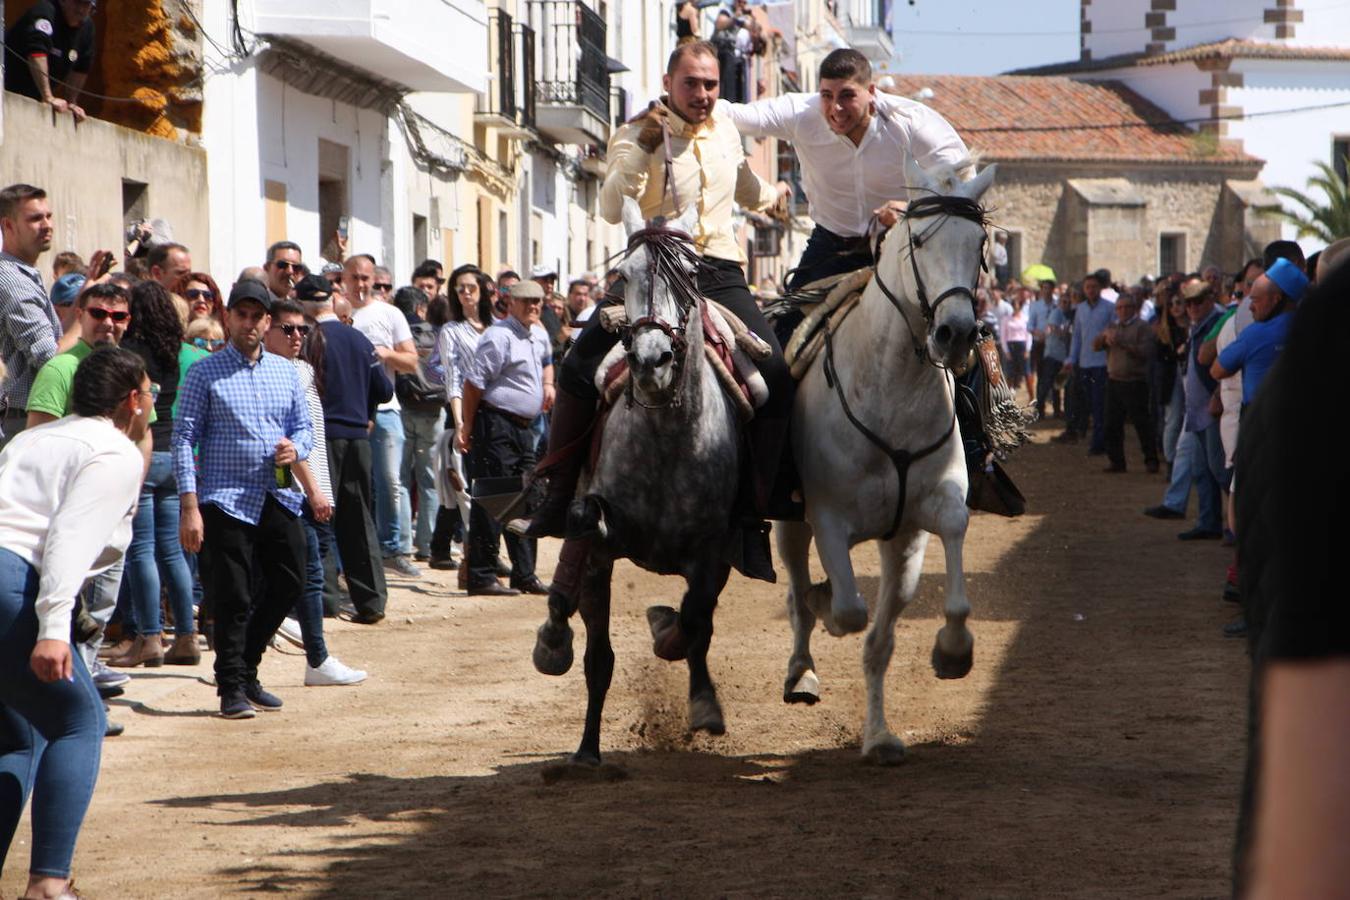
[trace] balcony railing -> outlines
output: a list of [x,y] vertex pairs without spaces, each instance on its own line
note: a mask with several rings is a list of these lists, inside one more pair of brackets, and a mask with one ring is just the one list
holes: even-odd
[[[539,129],[553,132],[559,141],[575,143],[603,142],[607,137],[611,95],[606,42],[606,23],[601,16],[577,0],[529,0],[529,18],[539,41],[538,69],[535,94],[539,103],[550,110],[539,109]],[[561,108],[570,108],[594,118],[593,123],[583,115],[579,117],[568,112],[554,115]]]
[[490,83],[487,91],[478,95],[475,112],[481,121],[514,136],[526,136],[533,131],[535,103],[534,64],[535,43],[533,30],[526,25],[515,22],[509,13],[499,9],[489,12],[488,29]]

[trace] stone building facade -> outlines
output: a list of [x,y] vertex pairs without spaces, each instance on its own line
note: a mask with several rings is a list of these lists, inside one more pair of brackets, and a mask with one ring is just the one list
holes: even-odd
[[920,94],[952,123],[982,164],[998,163],[998,178],[984,201],[994,209],[993,222],[1009,234],[1010,263],[1016,273],[1035,262],[1049,264],[1064,281],[1105,266],[1117,281],[1128,282],[1173,271],[1193,271],[1211,263],[1231,272],[1279,233],[1279,224],[1268,212],[1276,203],[1257,180],[1263,161],[1186,128],[1121,84],[1051,77],[895,76],[895,92],[908,96]]

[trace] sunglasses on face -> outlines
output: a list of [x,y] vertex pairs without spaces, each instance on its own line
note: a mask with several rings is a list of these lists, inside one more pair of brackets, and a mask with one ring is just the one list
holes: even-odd
[[208,289],[191,288],[184,291],[183,296],[189,300],[205,299],[209,300],[214,298],[214,292]]
[[455,291],[458,293],[472,293],[478,290],[478,284],[462,284],[455,287]]
[[392,291],[393,285],[392,283],[372,283],[372,290],[380,292],[387,292]]
[[290,269],[294,269],[299,272],[303,267],[301,263],[294,263],[287,260],[278,259],[273,261],[274,268],[283,271]]
[[199,337],[192,339],[192,344],[197,348],[214,352],[222,348],[226,342],[222,339],[209,339]]
[[102,321],[109,318],[116,323],[120,323],[128,320],[131,316],[130,311],[120,310],[110,310],[99,307],[87,307],[85,312],[97,321]]
[[296,324],[281,324],[274,326],[282,331],[285,336],[292,337],[298,334],[302,338],[307,337],[310,331],[310,326],[306,324],[294,325]]
[[140,391],[141,394],[149,394],[155,401],[159,398],[162,389],[160,385],[152,382],[147,389]]

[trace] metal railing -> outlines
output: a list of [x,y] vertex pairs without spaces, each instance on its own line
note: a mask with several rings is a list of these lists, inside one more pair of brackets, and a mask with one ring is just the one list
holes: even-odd
[[527,25],[516,22],[510,14],[500,9],[490,10],[488,23],[489,63],[492,82],[485,93],[478,95],[475,112],[490,115],[530,129],[535,128],[535,44],[534,31]]
[[540,43],[539,69],[535,92],[539,102],[583,106],[604,122],[610,119],[610,77],[606,47],[606,23],[601,16],[577,0],[529,0],[529,19]]
[[516,68],[515,37],[512,17],[503,9],[490,10],[488,21],[489,65],[492,81],[487,92],[479,96],[478,112],[497,116],[514,121],[517,113]]

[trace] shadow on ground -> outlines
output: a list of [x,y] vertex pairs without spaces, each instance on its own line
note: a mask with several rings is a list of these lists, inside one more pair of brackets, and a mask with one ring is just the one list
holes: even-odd
[[[1041,520],[992,570],[971,576],[979,667],[979,620],[1018,623],[979,718],[912,747],[905,765],[889,770],[863,765],[854,746],[784,755],[721,755],[692,748],[607,753],[626,778],[544,781],[555,759],[509,761],[488,776],[361,776],[280,791],[176,798],[165,805],[243,813],[235,824],[346,829],[320,851],[278,851],[265,859],[223,871],[246,894],[293,890],[324,898],[476,895],[719,896],[849,895],[947,897],[1216,896],[1228,893],[1228,860],[1240,767],[1245,660],[1240,646],[1218,637],[1225,613],[1216,597],[1225,557],[1219,548],[1178,545],[1170,527],[1138,515],[1163,489],[1159,478],[1100,476],[1081,450],[1041,444],[1024,449],[1013,470]],[[928,574],[907,616],[940,616],[942,578]],[[930,687],[899,685],[894,695],[916,703]],[[976,522],[971,534],[971,557],[989,524]],[[827,676],[862,680],[857,668]]]

